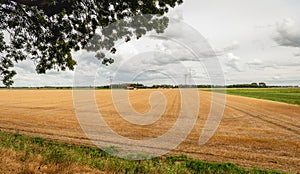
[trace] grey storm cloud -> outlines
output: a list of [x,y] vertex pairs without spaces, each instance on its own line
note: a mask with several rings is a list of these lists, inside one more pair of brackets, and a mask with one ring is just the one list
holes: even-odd
[[281,22],[277,23],[277,33],[278,35],[273,39],[281,46],[296,47],[300,47],[300,25],[295,22],[294,20],[286,18],[287,19],[282,20]]

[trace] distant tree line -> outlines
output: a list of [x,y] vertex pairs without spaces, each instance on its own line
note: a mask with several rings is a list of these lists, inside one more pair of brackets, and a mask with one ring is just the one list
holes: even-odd
[[266,83],[262,82],[258,83],[254,82],[255,83],[247,84],[236,84],[225,86],[228,88],[265,88],[267,87]]
[[[253,82],[254,83],[246,84],[236,84],[224,86],[220,85],[181,85],[159,84],[155,84],[151,86],[149,86],[139,83],[127,83],[115,84],[100,86],[80,86],[75,88],[82,88],[101,89],[126,89],[129,87],[139,89],[163,89],[184,88],[288,88],[286,87],[293,88],[297,88],[300,86],[289,86],[279,85],[267,86],[265,82],[261,82],[257,83]],[[42,87],[12,87],[15,89],[71,89],[74,87],[70,86],[46,86]],[[0,85],[0,89],[2,88],[6,88],[5,86],[1,87]]]

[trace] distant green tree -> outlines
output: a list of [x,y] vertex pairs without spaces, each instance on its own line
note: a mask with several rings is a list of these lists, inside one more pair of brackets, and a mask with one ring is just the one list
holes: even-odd
[[[67,69],[73,70],[76,63],[72,56],[71,51],[77,51],[81,49],[94,50],[106,49],[112,53],[116,52],[114,46],[115,40],[124,39],[127,43],[133,37],[139,38],[147,32],[153,30],[159,33],[163,32],[168,24],[168,18],[156,18],[144,16],[142,14],[149,14],[162,15],[170,9],[183,2],[182,0],[98,0],[0,0],[0,77],[4,85],[9,86],[13,84],[12,78],[17,73],[13,70],[14,64],[24,60],[29,59],[35,62],[37,73],[46,73],[47,70],[55,69],[63,71]],[[101,60],[103,64],[113,63],[113,59],[107,58],[105,54],[98,52],[95,56]],[[142,16],[133,20],[125,20],[117,25],[110,25],[119,20],[132,18],[138,15]],[[95,35],[98,28],[101,30],[101,35]],[[6,32],[9,36],[9,41],[3,37]],[[92,38],[97,40],[91,41]]]
[[262,82],[260,82],[259,85],[259,87],[263,88],[267,87],[266,83]]
[[258,87],[258,84],[254,82],[255,83],[251,83],[251,87],[255,87],[254,88]]
[[[258,84],[254,82],[255,83],[247,84],[236,84],[225,86],[228,88],[252,88],[267,87],[262,85],[264,84],[260,83]],[[264,85],[266,85],[265,82]]]

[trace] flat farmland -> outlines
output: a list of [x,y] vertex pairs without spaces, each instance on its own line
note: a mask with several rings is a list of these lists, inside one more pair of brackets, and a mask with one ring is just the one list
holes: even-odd
[[[199,110],[198,119],[192,131],[185,141],[169,154],[186,154],[191,157],[207,161],[228,162],[232,162],[245,167],[257,167],[285,171],[300,172],[300,106],[258,99],[237,96],[227,95],[226,100],[224,115],[218,128],[215,134],[205,145],[199,146],[198,142],[211,108],[211,92],[203,91],[199,91],[200,105]],[[0,90],[0,128],[2,131],[23,134],[31,136],[40,136],[51,139],[68,143],[92,145],[82,130],[77,120],[73,103],[71,90]],[[147,113],[151,108],[149,101],[150,95],[154,92],[159,92],[164,95],[167,104],[162,117],[154,123],[142,126],[129,123],[120,117],[114,106],[110,90],[95,90],[95,97],[99,111],[110,128],[119,134],[126,137],[137,140],[154,138],[165,133],[173,126],[177,119],[181,109],[181,98],[179,90],[173,89],[168,90],[163,89],[161,90],[141,90],[129,91],[129,100],[133,108],[140,113]]]
[[[243,96],[256,98],[261,99],[265,99],[275,101],[285,102],[286,103],[300,105],[300,88],[243,88],[237,89],[239,88],[233,89],[235,88],[227,88],[226,93],[229,94]],[[214,90],[217,92],[218,92],[218,90]]]

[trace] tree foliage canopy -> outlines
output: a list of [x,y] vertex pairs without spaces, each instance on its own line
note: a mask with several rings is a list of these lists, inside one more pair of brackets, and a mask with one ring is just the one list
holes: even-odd
[[[154,30],[159,33],[163,32],[169,23],[167,17],[156,18],[152,16],[146,16],[145,14],[163,15],[170,9],[181,3],[183,0],[77,0],[0,0],[0,77],[4,85],[9,86],[13,84],[12,78],[16,73],[13,69],[15,64],[26,59],[29,59],[35,62],[37,73],[44,73],[48,70],[54,69],[63,71],[67,69],[73,70],[76,62],[72,57],[71,51],[76,51],[83,49],[96,51],[101,49],[105,49],[113,53],[117,52],[114,46],[115,41],[122,39],[127,42],[133,37],[139,38],[148,31]],[[101,60],[103,64],[113,63],[113,59],[107,58],[105,54],[101,52],[97,52],[96,57]],[[96,30],[101,30],[100,34],[97,34]],[[9,35],[9,39],[5,39],[5,35]],[[123,21],[113,25],[118,21]]]

